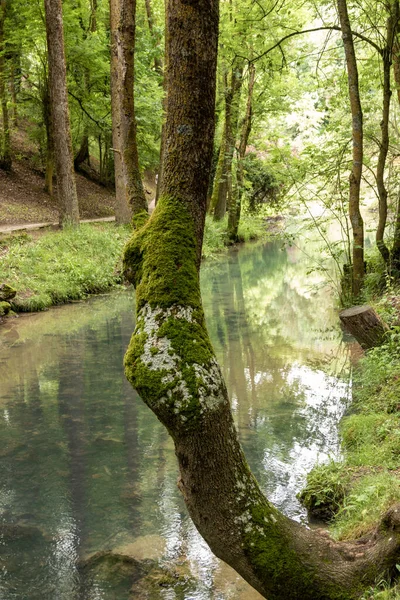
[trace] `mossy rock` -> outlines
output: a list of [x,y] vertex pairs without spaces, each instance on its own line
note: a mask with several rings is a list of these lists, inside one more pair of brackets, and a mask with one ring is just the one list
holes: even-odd
[[134,583],[130,591],[129,600],[162,600],[167,597],[169,592],[173,594],[176,600],[184,600],[189,597],[196,591],[197,583],[190,573],[190,568],[187,562],[180,564],[176,564],[155,566],[146,576]]
[[150,571],[153,566],[152,561],[139,561],[130,556],[118,554],[108,551],[102,551],[94,554],[79,564],[78,568],[81,575],[87,582],[100,581],[110,584],[117,585],[124,581],[129,581],[130,585],[143,577]]
[[313,468],[307,477],[307,482],[305,487],[297,496],[299,500],[307,510],[310,517],[321,521],[328,522],[332,520],[341,508],[349,486],[349,477],[347,472],[343,470],[342,465],[335,463],[331,463],[324,465],[319,465]]
[[11,306],[8,302],[4,301],[0,301],[0,317],[2,317],[8,315],[11,311]]
[[16,290],[9,285],[5,283],[1,284],[0,285],[0,301],[8,301],[12,299],[16,296]]

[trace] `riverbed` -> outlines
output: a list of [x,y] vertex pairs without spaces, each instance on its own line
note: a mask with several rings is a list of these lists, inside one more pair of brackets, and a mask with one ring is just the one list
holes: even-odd
[[[125,600],[129,598],[177,600],[255,600],[261,597],[211,553],[191,523],[177,488],[177,470],[173,446],[166,431],[123,378],[122,360],[134,326],[134,291],[122,291],[10,321],[0,330],[0,600]],[[350,399],[348,348],[342,340],[333,293],[320,273],[312,270],[312,258],[319,250],[308,241],[306,255],[299,246],[283,248],[278,242],[248,244],[202,266],[201,286],[208,329],[227,383],[237,427],[249,463],[267,496],[287,515],[306,524],[308,519],[296,496],[314,463],[338,456],[338,423]],[[117,583],[102,572],[88,575],[84,565],[100,551],[133,558],[136,576],[121,576]]]

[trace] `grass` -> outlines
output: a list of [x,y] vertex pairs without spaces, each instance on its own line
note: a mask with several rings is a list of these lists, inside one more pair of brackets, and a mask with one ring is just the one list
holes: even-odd
[[27,235],[12,236],[0,241],[0,251],[3,255],[0,268],[0,281],[5,281],[17,290],[17,296],[12,302],[13,309],[21,312],[43,310],[53,305],[60,304],[82,299],[88,295],[106,291],[122,283],[121,266],[121,256],[124,245],[129,236],[129,228],[105,224],[84,224],[77,230],[71,228],[58,232],[47,233],[35,240]]
[[[400,290],[394,289],[391,279],[375,273],[370,273],[365,287],[363,300],[373,306],[390,327],[384,344],[367,352],[354,368],[353,381],[353,400],[350,411],[342,421],[341,429],[343,460],[315,467],[308,476],[307,484],[300,497],[304,504],[316,514],[324,504],[333,509],[330,515],[330,533],[338,540],[348,540],[371,534],[377,527],[386,511],[394,504],[400,502]],[[386,581],[380,581],[364,595],[362,600],[389,600],[400,599],[400,585],[391,586]]]
[[[17,312],[28,312],[44,310],[54,305],[66,303],[83,299],[89,295],[105,292],[122,285],[122,251],[131,231],[129,227],[119,227],[112,223],[82,224],[78,231],[72,228],[54,232],[47,232],[36,239],[26,234],[14,235],[0,239],[0,283],[6,282],[17,290],[17,295],[12,302],[12,309]],[[226,248],[226,219],[215,223],[211,218],[207,218],[203,256],[208,259],[215,256]],[[254,239],[266,234],[265,225],[261,218],[244,216],[239,233],[243,241]]]

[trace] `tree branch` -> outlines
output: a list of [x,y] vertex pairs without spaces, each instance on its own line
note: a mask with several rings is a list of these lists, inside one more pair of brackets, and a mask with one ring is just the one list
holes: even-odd
[[[285,41],[295,36],[319,31],[330,30],[341,31],[341,27],[334,25],[330,25],[332,26],[327,26],[310,29],[299,31],[294,31],[280,39],[279,41],[264,52],[259,55],[248,61],[250,63],[254,63],[260,59],[265,56],[278,47]],[[372,46],[381,56],[384,50],[369,38],[357,32],[352,31],[353,37],[356,37],[366,42]]]

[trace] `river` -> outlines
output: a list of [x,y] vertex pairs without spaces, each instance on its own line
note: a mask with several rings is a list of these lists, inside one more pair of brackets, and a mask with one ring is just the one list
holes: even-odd
[[[127,290],[9,321],[0,329],[0,600],[125,600],[129,598],[177,600],[255,600],[260,598],[240,577],[214,557],[191,524],[176,486],[177,470],[172,442],[157,419],[135,394],[123,377],[122,359],[133,328],[133,291]],[[312,243],[307,243],[307,255],[298,247],[284,248],[272,242],[247,245],[202,266],[201,285],[208,328],[229,389],[234,415],[249,464],[269,498],[290,517],[306,523],[306,514],[295,497],[313,464],[339,453],[337,426],[349,400],[348,347],[342,342],[333,295],[318,272],[311,272]],[[100,574],[88,576],[81,564],[95,553],[108,550],[133,557],[145,565],[160,565],[146,578],[124,576],[116,582]]]

